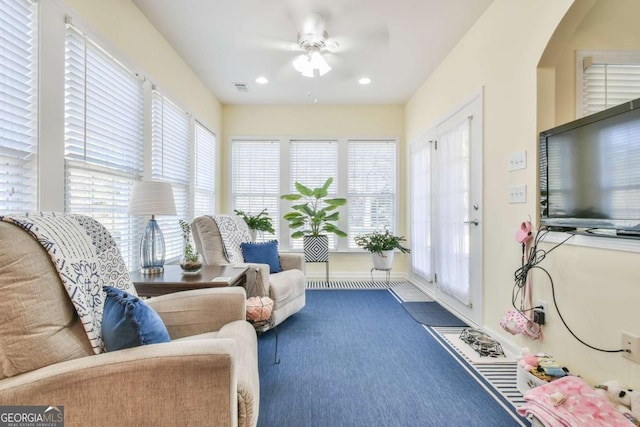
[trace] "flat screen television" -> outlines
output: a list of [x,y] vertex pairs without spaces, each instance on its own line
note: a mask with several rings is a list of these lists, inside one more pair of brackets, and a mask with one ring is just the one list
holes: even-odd
[[539,150],[539,179],[541,224],[553,229],[577,229],[595,233],[599,230],[606,230],[613,235],[622,236],[640,237],[640,98],[542,132],[541,131]]

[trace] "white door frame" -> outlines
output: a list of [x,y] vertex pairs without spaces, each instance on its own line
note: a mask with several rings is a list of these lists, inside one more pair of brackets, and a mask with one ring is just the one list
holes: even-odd
[[[478,326],[483,324],[483,182],[483,92],[481,88],[452,111],[444,116],[426,131],[415,142],[433,139],[436,128],[447,121],[459,115],[472,117],[470,124],[470,156],[471,160],[470,169],[470,209],[468,221],[474,221],[469,226],[470,250],[469,261],[470,299],[469,307],[463,304],[455,298],[439,289],[433,281],[426,282],[412,277],[420,287],[437,301],[459,314],[467,320]],[[435,257],[436,248],[431,251]],[[434,259],[430,265],[435,266]]]

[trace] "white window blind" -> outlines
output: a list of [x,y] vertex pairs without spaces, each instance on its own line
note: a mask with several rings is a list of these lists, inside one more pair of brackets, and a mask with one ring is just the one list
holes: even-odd
[[241,210],[249,214],[256,215],[266,208],[276,231],[275,235],[264,235],[262,239],[269,240],[275,238],[278,234],[280,213],[279,208],[280,184],[280,143],[272,140],[233,140],[232,145],[232,210]]
[[37,189],[36,138],[37,130],[36,107],[37,94],[36,85],[36,4],[28,0],[0,0],[0,74],[0,212],[28,211],[37,209],[36,193]]
[[177,216],[163,217],[157,217],[158,223],[164,236],[166,251],[165,259],[169,260],[180,257],[182,250],[182,232],[178,221],[182,219],[189,222],[191,217],[189,206],[190,169],[191,150],[189,116],[182,110],[160,93],[154,89],[152,107],[152,179],[166,181],[172,184]]
[[349,140],[348,145],[348,230],[349,248],[357,248],[354,239],[357,235],[387,228],[395,234],[396,217],[395,212],[396,177],[396,144],[391,141],[375,141]]
[[215,213],[215,181],[216,171],[215,162],[216,136],[196,120],[195,125],[195,168],[194,203],[194,217],[205,215],[211,215]]
[[142,220],[128,216],[127,210],[133,183],[141,178],[143,167],[143,89],[141,80],[96,44],[68,24],[65,37],[65,201],[67,212],[89,215],[100,221],[112,234],[125,260],[130,268],[138,263],[139,240],[141,235]]
[[[328,198],[338,197],[338,187],[339,183],[338,168],[338,143],[334,140],[291,140],[289,145],[290,165],[289,193],[297,193],[294,182],[298,182],[312,189],[322,186],[328,178],[332,177],[334,180],[329,189]],[[303,249],[303,239],[292,239],[290,245],[290,249]],[[337,245],[337,240],[335,234],[329,234],[329,249],[335,249]]]
[[587,52],[579,51],[577,65],[579,69],[578,75],[582,78],[581,87],[579,78],[577,92],[582,95],[578,101],[578,116],[583,117],[640,97],[640,52],[625,51],[617,52]]
[[427,280],[432,280],[432,259],[431,236],[432,219],[431,206],[431,143],[412,145],[411,156],[411,247],[412,251],[411,264],[412,272]]

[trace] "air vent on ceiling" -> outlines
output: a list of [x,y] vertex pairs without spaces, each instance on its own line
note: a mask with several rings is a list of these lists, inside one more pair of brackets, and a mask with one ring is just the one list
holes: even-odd
[[233,84],[239,92],[243,92],[244,93],[248,92],[248,88],[247,83],[243,82],[234,82]]

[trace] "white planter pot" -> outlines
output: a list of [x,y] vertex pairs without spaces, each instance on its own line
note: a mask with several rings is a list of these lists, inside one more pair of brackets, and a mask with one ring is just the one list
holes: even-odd
[[381,255],[380,254],[372,253],[373,264],[375,269],[383,270],[387,270],[391,269],[391,267],[394,255],[394,250],[389,250],[387,251],[383,251]]
[[249,231],[251,239],[252,242],[256,242],[257,234],[257,230],[251,229]]

